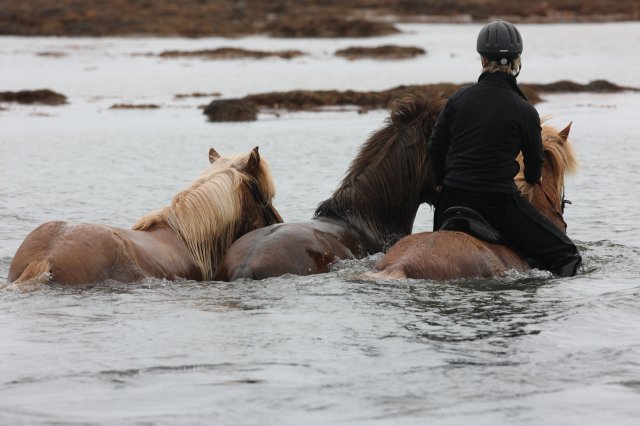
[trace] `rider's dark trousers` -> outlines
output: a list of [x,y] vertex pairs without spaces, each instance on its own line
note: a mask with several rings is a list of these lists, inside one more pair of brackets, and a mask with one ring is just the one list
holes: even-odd
[[449,186],[445,186],[436,205],[434,221],[434,231],[440,228],[444,211],[450,207],[462,206],[474,209],[479,213],[495,228],[499,231],[507,244],[526,260],[533,267],[548,270],[557,275],[564,277],[574,276],[582,260],[575,245],[569,237],[539,212],[526,200],[518,193],[492,193],[466,190]]

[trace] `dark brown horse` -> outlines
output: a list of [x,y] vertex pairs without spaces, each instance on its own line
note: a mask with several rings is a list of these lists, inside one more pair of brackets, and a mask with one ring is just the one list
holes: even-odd
[[84,286],[109,280],[132,282],[151,277],[173,280],[177,278],[210,280],[221,257],[235,239],[254,229],[283,221],[272,205],[275,189],[268,165],[261,159],[257,147],[244,154],[222,158],[213,148],[209,151],[210,166],[186,189],[173,198],[171,205],[145,215],[130,230],[99,224],[73,224],[58,221],[45,223],[30,233],[17,251],[9,269],[9,283],[36,283],[50,281],[73,286]]
[[[510,270],[523,271],[529,269],[528,264],[507,246],[485,242],[465,233],[452,231],[438,231],[419,233],[405,237],[390,249],[377,264],[376,268],[379,272],[367,275],[374,278],[385,279],[418,278],[422,279],[443,280],[466,278],[485,278],[503,275]],[[562,212],[564,180],[565,173],[573,173],[577,167],[577,161],[571,144],[568,140],[570,125],[559,132],[551,126],[545,125],[542,130],[542,134],[545,157],[542,185],[530,185],[524,180],[522,158],[519,158],[521,172],[516,178],[516,183],[523,195],[529,199],[532,205],[562,230],[566,230]]]
[[436,196],[435,187],[432,180],[427,147],[428,138],[442,105],[440,100],[430,101],[420,95],[396,103],[386,125],[371,136],[352,163],[343,181],[331,197],[319,205],[312,221],[274,225],[251,232],[236,241],[222,260],[215,276],[216,280],[234,280],[240,278],[260,279],[287,274],[307,275],[327,272],[331,263],[338,259],[362,258],[369,254],[380,252],[411,232],[419,205],[424,202],[433,203]]

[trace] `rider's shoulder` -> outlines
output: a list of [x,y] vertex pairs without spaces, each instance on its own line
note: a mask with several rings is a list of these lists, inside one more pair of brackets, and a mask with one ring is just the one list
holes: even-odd
[[463,97],[472,89],[477,85],[475,84],[467,84],[462,87],[456,91],[449,97],[447,101],[447,105],[454,103],[459,99]]

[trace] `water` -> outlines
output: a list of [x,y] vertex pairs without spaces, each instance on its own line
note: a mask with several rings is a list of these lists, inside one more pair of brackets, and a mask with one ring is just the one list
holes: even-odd
[[[5,287],[0,294],[0,424],[415,424],[632,425],[640,414],[640,238],[636,139],[640,131],[640,94],[546,96],[537,109],[559,128],[573,120],[572,134],[582,169],[567,184],[569,234],[578,244],[586,261],[577,278],[556,279],[541,271],[499,279],[436,283],[426,281],[370,282],[360,278],[378,258],[338,263],[332,273],[311,277],[289,276],[257,282],[215,283],[149,281],[129,286],[115,283],[84,291],[45,286],[29,293]],[[398,84],[472,80],[478,66],[470,44],[479,28],[472,25],[410,25],[408,34],[373,40],[273,40],[257,37],[238,39],[132,39],[0,38],[1,90],[49,87],[70,96],[70,106],[54,107],[4,105],[0,115],[0,282],[6,282],[10,260],[26,234],[43,221],[58,219],[107,223],[127,227],[143,214],[165,204],[205,166],[210,145],[224,154],[245,151],[257,145],[272,167],[278,190],[276,204],[286,221],[308,220],[318,203],[331,194],[366,136],[383,124],[384,110],[358,116],[354,111],[263,115],[257,123],[209,124],[195,107],[206,100],[174,100],[175,93],[220,91],[226,96],[293,88],[333,88],[384,89]],[[637,47],[640,24],[522,26],[527,46],[522,82],[554,81],[565,78],[583,82],[602,77],[621,84],[639,86]],[[177,48],[187,50],[223,45],[273,49],[296,48],[312,52],[310,57],[293,60],[207,62],[196,60],[162,60],[130,54]],[[395,43],[427,47],[428,56],[403,62],[350,62],[330,56],[338,46]],[[107,108],[115,102],[160,103],[160,110],[113,111]],[[616,45],[599,51],[594,61],[592,45],[605,32],[616,35]],[[419,213],[414,230],[429,230],[432,212],[426,206]],[[544,41],[569,37],[569,42],[549,52]],[[67,52],[63,58],[35,56],[45,50]]]

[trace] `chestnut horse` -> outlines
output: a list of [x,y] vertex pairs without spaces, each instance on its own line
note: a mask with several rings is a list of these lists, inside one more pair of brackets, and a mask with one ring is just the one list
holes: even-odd
[[340,185],[330,198],[320,204],[312,220],[307,222],[278,224],[252,231],[234,242],[222,260],[215,276],[215,280],[233,280],[241,278],[260,279],[288,274],[307,275],[328,272],[330,264],[337,259],[361,258],[383,250],[411,232],[419,205],[424,202],[434,203],[436,196],[427,148],[428,137],[442,107],[441,100],[430,101],[425,97],[417,95],[396,103],[385,126],[373,134],[361,148]]
[[[411,278],[441,280],[468,278],[485,278],[504,275],[508,270],[524,271],[529,269],[527,262],[505,245],[488,243],[465,233],[443,230],[435,232],[424,232],[405,237],[390,249],[375,266],[379,272],[366,275],[378,279],[394,279]],[[531,203],[537,209],[560,229],[566,232],[566,224],[563,218],[563,205],[564,177],[566,173],[573,173],[577,167],[577,160],[568,136],[571,124],[559,132],[551,126],[543,125],[542,135],[545,158],[542,174],[543,178],[541,185],[530,185],[524,180],[522,159],[521,154],[518,159],[521,171],[515,178],[519,190]]]
[[18,249],[9,269],[9,282],[22,283],[54,282],[74,286],[84,286],[109,280],[132,282],[151,277],[173,280],[179,278],[198,280],[210,280],[220,258],[235,239],[254,229],[283,221],[272,205],[275,189],[268,165],[261,160],[257,147],[244,154],[222,158],[213,148],[209,152],[210,164],[188,188],[174,196],[171,205],[145,215],[129,230],[101,224],[74,224],[58,221],[44,223],[29,234]]

